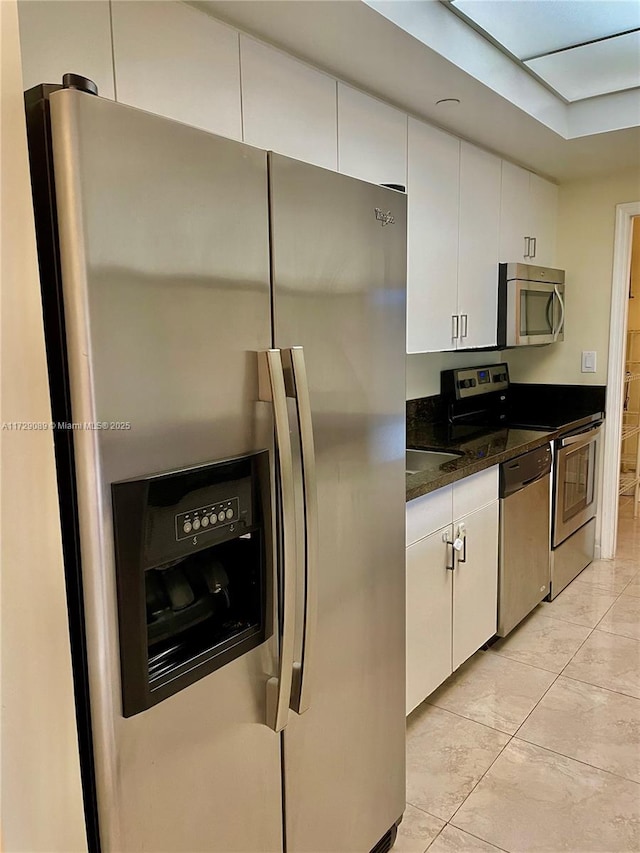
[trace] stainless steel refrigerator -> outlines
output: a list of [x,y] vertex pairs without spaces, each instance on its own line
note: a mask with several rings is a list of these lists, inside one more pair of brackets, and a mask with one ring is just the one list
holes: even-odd
[[406,198],[403,194],[229,140],[98,97],[87,81],[68,75],[63,87],[41,86],[27,93],[27,114],[55,434],[81,756],[89,846],[107,851],[284,851],[288,853],[358,853],[390,849],[405,801],[404,467]]

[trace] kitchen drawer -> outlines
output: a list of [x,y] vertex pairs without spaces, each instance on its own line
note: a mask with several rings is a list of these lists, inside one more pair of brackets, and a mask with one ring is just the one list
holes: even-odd
[[452,516],[452,504],[453,486],[446,486],[433,492],[408,502],[406,506],[406,545],[408,546],[419,540],[444,527],[451,524]]
[[454,522],[462,517],[479,509],[498,499],[498,466],[496,465],[453,484],[453,518]]

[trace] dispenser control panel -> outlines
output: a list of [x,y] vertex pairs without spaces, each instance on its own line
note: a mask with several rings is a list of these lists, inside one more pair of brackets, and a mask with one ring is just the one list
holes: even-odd
[[177,514],[175,518],[177,540],[186,538],[194,533],[211,531],[226,525],[232,525],[238,522],[240,517],[239,497],[233,497],[228,499]]

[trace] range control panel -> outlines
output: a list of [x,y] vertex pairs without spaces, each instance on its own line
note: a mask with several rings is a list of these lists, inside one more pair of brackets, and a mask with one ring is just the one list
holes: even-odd
[[508,365],[504,363],[490,366],[458,369],[450,371],[452,382],[449,391],[453,391],[456,399],[460,400],[493,393],[506,391],[509,386]]
[[240,516],[238,497],[233,497],[228,499],[191,510],[187,512],[183,512],[175,516],[176,528],[176,539],[180,540],[200,531],[200,532],[232,524],[238,521]]

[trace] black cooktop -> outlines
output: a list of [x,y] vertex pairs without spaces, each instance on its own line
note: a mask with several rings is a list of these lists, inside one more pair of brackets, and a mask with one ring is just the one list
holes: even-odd
[[571,429],[604,418],[606,391],[606,386],[533,384],[511,383],[507,363],[478,367],[450,369],[441,372],[441,397],[447,413],[446,420],[455,430],[509,427],[514,428],[557,432],[566,426]]

